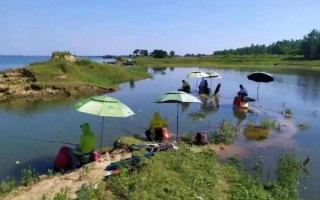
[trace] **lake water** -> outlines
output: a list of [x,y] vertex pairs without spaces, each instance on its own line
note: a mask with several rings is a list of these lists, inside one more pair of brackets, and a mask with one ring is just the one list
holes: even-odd
[[[0,55],[0,71],[2,71],[11,68],[23,67],[31,63],[38,62],[43,62],[48,60],[52,57],[50,56],[6,56]],[[88,56],[80,56],[80,58],[85,58],[91,60],[95,62],[101,63],[106,62],[112,61],[115,59],[103,59],[102,57]]]
[[[245,77],[250,73],[231,70],[214,70],[223,77],[219,79],[207,79],[213,89],[221,82],[220,95],[218,100],[213,98],[203,99],[204,104],[192,104],[186,105],[178,104],[179,122],[179,135],[191,131],[212,131],[220,124],[223,119],[228,120],[238,128],[237,135],[232,148],[244,164],[244,168],[249,172],[253,172],[254,164],[263,158],[264,164],[264,170],[263,181],[273,177],[276,164],[276,157],[281,151],[290,152],[294,151],[299,158],[304,159],[309,155],[311,160],[306,167],[309,175],[301,179],[300,186],[301,196],[306,199],[315,199],[320,194],[319,185],[320,174],[318,169],[320,164],[320,135],[319,131],[320,85],[319,73],[312,72],[284,74],[274,74],[274,81],[269,83],[261,83],[259,89],[259,100],[249,104],[249,112],[240,113],[233,110],[232,105],[233,97],[239,89],[239,83],[243,84],[247,88],[250,97],[257,98],[257,83],[249,80]],[[22,169],[32,166],[40,172],[45,172],[52,164],[57,152],[63,145],[58,143],[39,141],[33,139],[52,140],[73,143],[77,143],[81,132],[79,126],[85,122],[89,122],[93,131],[100,136],[102,118],[77,112],[71,107],[79,99],[67,99],[62,101],[42,102],[11,101],[0,104],[0,130],[2,137],[0,141],[0,177],[2,181],[9,177],[19,177]],[[181,86],[181,79],[188,80],[193,90],[197,85],[199,80],[185,77],[189,73],[200,68],[194,68],[165,68],[155,71],[150,68],[153,78],[137,81],[133,84],[125,83],[120,85],[121,90],[107,95],[117,98],[130,107],[137,114],[128,118],[105,118],[104,125],[104,136],[103,145],[111,145],[118,136],[133,133],[143,133],[155,111],[159,111],[169,122],[169,132],[176,132],[176,122],[177,104],[158,104],[154,102],[157,98],[168,91],[175,90]],[[280,131],[273,130],[269,132],[265,140],[257,140],[243,133],[243,129],[248,122],[259,123],[261,119],[276,120],[281,126]],[[279,113],[285,109],[290,109],[293,113],[292,118],[287,119]],[[298,129],[298,123],[303,123],[308,127],[304,130]],[[208,69],[199,69],[204,71],[211,71]]]

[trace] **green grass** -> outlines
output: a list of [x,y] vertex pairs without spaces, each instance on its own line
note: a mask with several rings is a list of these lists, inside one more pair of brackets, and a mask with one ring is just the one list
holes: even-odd
[[[179,143],[179,149],[162,152],[156,152],[154,156],[150,158],[142,158],[138,164],[120,167],[120,174],[111,176],[104,180],[97,180],[97,182],[84,184],[76,193],[78,199],[128,199],[132,200],[145,199],[213,199],[223,200],[225,199],[238,200],[273,200],[277,199],[292,200],[299,199],[298,190],[298,182],[302,173],[302,161],[297,158],[294,153],[287,153],[281,152],[275,160],[277,163],[277,168],[275,172],[275,179],[270,181],[265,185],[260,182],[257,178],[250,175],[240,167],[241,161],[236,158],[231,158],[227,161],[223,163],[218,160],[215,152],[207,148],[209,146],[191,146],[185,143]],[[144,142],[130,137],[119,137],[116,145],[122,148],[126,148],[135,143],[142,143]],[[70,199],[67,193],[70,188],[64,188],[52,198],[62,200]],[[4,195],[9,192],[15,187],[14,183],[5,183],[1,188]],[[43,194],[42,200],[53,199]],[[139,154],[141,155],[147,151],[140,149]],[[193,148],[197,148],[196,152]],[[27,171],[31,171],[30,167]]]
[[249,70],[253,68],[259,68],[259,70],[266,70],[272,72],[286,72],[289,70],[298,70],[303,69],[316,70],[320,70],[320,60],[306,60],[301,57],[303,56],[295,56],[269,55],[218,55],[214,56],[188,57],[177,57],[160,59],[149,57],[140,57],[134,58],[138,66],[149,67],[191,67],[226,68],[242,70]]
[[128,82],[134,80],[139,80],[144,78],[149,77],[145,69],[139,68],[128,68],[100,63],[92,62],[88,60],[78,60],[75,62],[70,62],[62,60],[63,61],[50,61],[39,63],[33,63],[27,67],[34,75],[36,79],[38,84],[43,85],[70,86],[74,86],[82,84],[86,84],[95,86],[106,87],[113,87],[119,83]]

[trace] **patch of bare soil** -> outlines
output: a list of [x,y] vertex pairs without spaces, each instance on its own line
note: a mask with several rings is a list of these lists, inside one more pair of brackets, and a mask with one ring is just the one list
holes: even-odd
[[76,197],[76,192],[80,189],[83,184],[95,184],[103,180],[106,166],[113,162],[123,159],[131,157],[131,153],[127,152],[123,150],[117,150],[110,154],[105,154],[101,156],[99,160],[88,164],[79,169],[78,169],[66,174],[53,176],[52,178],[45,176],[38,182],[29,187],[25,187],[21,186],[16,190],[4,197],[4,200],[37,200],[41,199],[45,194],[47,198],[52,198],[63,189],[68,188],[68,196],[73,199],[77,198]]

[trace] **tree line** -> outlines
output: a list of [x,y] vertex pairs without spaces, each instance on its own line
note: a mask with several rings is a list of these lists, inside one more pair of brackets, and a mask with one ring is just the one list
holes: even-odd
[[251,46],[234,49],[225,50],[219,51],[214,51],[213,55],[242,55],[265,54],[288,55],[296,56],[294,55],[303,55],[307,59],[320,59],[320,31],[315,29],[308,34],[303,37],[303,39],[293,40],[284,40],[273,43],[268,46],[264,45],[256,45],[252,44]]
[[133,55],[130,55],[135,57],[140,56],[151,56],[155,58],[162,58],[169,57],[167,56],[173,57],[175,56],[175,52],[174,51],[170,51],[168,55],[168,52],[160,49],[156,49],[149,53],[148,50],[140,49],[136,49],[133,51]]

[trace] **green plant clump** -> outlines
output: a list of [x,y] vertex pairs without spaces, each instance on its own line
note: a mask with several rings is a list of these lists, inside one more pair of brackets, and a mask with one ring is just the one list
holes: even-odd
[[262,119],[260,123],[260,126],[265,129],[276,128],[276,121],[274,120],[275,121],[271,121],[268,119]]
[[288,154],[283,153],[285,152],[281,152],[278,157],[277,160],[277,167],[276,174],[277,178],[275,186],[272,190],[273,195],[279,199],[287,200],[291,200],[298,199],[298,189],[299,179],[302,175],[303,163],[301,160],[297,159],[296,155],[294,153]]
[[39,179],[39,175],[40,174],[36,173],[35,169],[31,169],[31,167],[30,165],[28,169],[23,169],[21,173],[21,185],[25,186],[29,186],[33,184],[33,183]]
[[15,188],[16,188],[16,182],[14,180],[10,180],[8,181],[4,181],[0,183],[0,195],[8,193],[11,191]]
[[234,128],[231,122],[224,119],[223,119],[221,123],[220,124],[219,128],[212,133],[208,135],[208,141],[211,143],[216,143],[216,144],[220,143],[229,144],[233,143],[234,139]]

